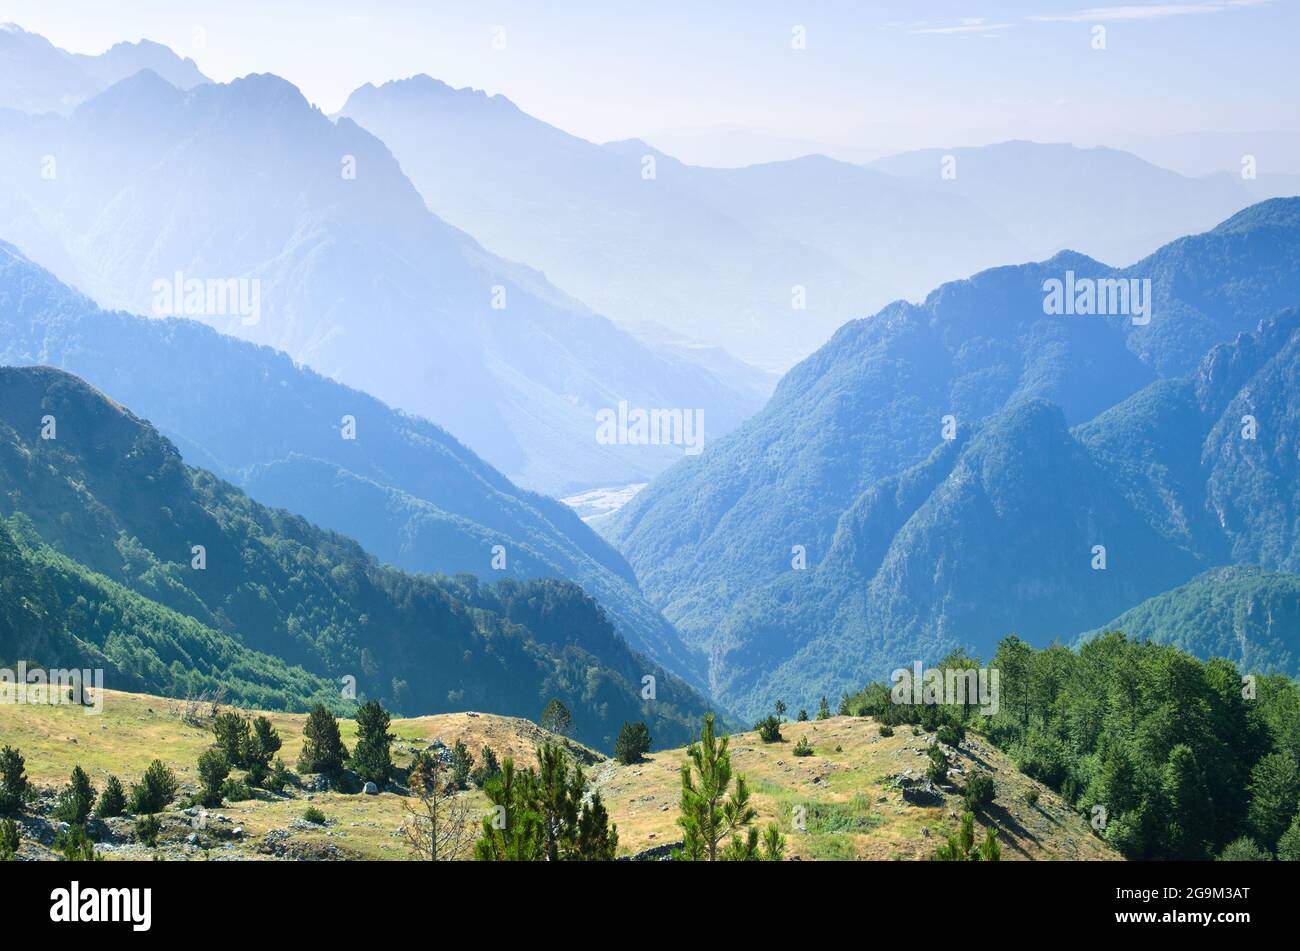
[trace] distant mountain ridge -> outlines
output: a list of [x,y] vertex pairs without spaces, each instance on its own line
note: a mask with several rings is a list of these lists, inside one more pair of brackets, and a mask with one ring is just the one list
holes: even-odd
[[275,347],[322,373],[445,426],[515,481],[552,494],[647,480],[684,453],[681,445],[608,445],[597,439],[597,413],[625,401],[635,407],[702,411],[708,439],[720,436],[759,406],[763,396],[744,373],[733,387],[723,363],[695,363],[686,350],[647,346],[554,287],[537,271],[486,252],[473,238],[430,213],[383,143],[348,119],[331,122],[285,80],[267,74],[180,91],[146,69],[79,105],[68,118],[0,112],[0,210],[6,213],[3,238],[105,306],[158,316],[190,316],[228,333]]
[[717,345],[762,368],[784,372],[827,340],[841,324],[900,299],[918,300],[934,286],[1002,264],[1047,258],[1069,247],[1113,265],[1128,265],[1182,234],[1202,231],[1274,191],[1225,176],[1191,179],[1114,150],[1022,142],[905,154],[862,166],[815,155],[739,168],[691,167],[637,139],[597,145],[528,116],[508,99],[419,76],[357,88],[340,112],[384,139],[430,207],[498,253],[539,266],[553,282],[638,333],[663,325],[680,335]]
[[[731,436],[664,474],[601,526],[637,570],[645,589],[696,650],[710,658],[710,682],[717,697],[746,713],[763,707],[767,692],[809,698],[964,643],[986,653],[996,637],[1015,631],[1032,640],[1076,634],[1216,564],[1243,560],[1292,571],[1295,460],[1288,455],[1295,413],[1294,311],[1260,324],[1258,320],[1300,300],[1300,200],[1284,199],[1253,206],[1205,234],[1177,240],[1131,268],[1117,271],[1069,253],[1038,264],[995,269],[935,290],[921,307],[899,304],[842,328],[828,345],[786,375],[766,409]],[[1082,278],[1120,277],[1151,281],[1155,316],[1138,327],[1127,317],[1067,317],[1044,314],[1044,282],[1071,269]],[[1259,421],[1262,470],[1243,466],[1233,428],[1252,405]],[[1106,546],[1106,571],[1090,568],[1092,546]]]
[[[637,649],[698,682],[703,674],[672,628],[641,596],[634,574],[623,558],[560,502],[519,489],[446,432],[423,419],[396,412],[370,396],[328,380],[268,348],[225,337],[199,323],[180,319],[152,320],[102,310],[9,247],[0,242],[0,364],[51,364],[75,373],[143,414],[182,450],[187,461],[249,488],[258,500],[289,509],[356,539],[385,561],[415,572],[492,574],[493,545],[505,547],[504,576],[520,579],[558,577],[576,581],[605,607],[621,635]],[[357,439],[341,439],[343,416],[357,420]],[[364,498],[397,500],[380,515]],[[276,481],[288,471],[296,474],[287,482]]]
[[74,54],[56,47],[43,37],[10,24],[0,24],[0,109],[14,109],[28,113],[47,112],[68,113],[81,102],[143,69],[151,69],[177,88],[186,89],[209,81],[191,59],[180,57],[166,46],[145,39],[136,43],[120,42],[98,55]]

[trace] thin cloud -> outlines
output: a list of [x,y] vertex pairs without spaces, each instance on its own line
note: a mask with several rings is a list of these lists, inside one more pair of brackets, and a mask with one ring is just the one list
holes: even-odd
[[1132,5],[1097,7],[1070,13],[1031,15],[1026,20],[1040,22],[1095,22],[1138,21],[1220,13],[1235,9],[1266,5],[1273,0],[1204,0],[1196,3],[1165,3],[1146,5]]
[[1009,28],[1014,24],[1008,23],[992,23],[986,18],[965,18],[954,24],[942,25],[916,24],[906,31],[912,34],[944,35],[976,33],[995,36],[997,31]]

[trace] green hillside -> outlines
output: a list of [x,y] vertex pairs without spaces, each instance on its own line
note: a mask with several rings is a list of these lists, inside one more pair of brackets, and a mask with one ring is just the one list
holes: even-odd
[[[265,508],[210,473],[184,466],[176,449],[147,424],[76,378],[56,370],[0,368],[0,515],[20,519],[26,532],[73,561],[146,599],[252,651],[278,658],[328,681],[354,677],[358,693],[403,712],[426,713],[468,708],[535,717],[550,697],[559,697],[573,713],[575,734],[589,744],[609,749],[623,720],[649,719],[660,743],[685,740],[690,719],[703,712],[702,701],[688,687],[628,648],[596,604],[569,581],[514,581],[486,594],[473,580],[406,574],[382,566],[355,543],[283,511]],[[176,689],[175,676],[132,670],[129,686],[163,692]],[[108,641],[81,623],[75,609],[67,614],[68,633],[107,652]],[[22,628],[0,631],[0,655],[15,653]],[[641,700],[642,677],[656,677],[656,698],[648,705]],[[168,652],[181,651],[180,636],[159,632]],[[321,681],[309,679],[293,699],[297,706]]]

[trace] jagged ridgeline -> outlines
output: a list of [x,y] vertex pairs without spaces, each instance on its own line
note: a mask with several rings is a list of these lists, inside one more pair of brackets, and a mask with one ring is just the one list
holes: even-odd
[[[1132,267],[1116,270],[1066,251],[1046,262],[994,269],[936,289],[922,304],[899,303],[842,327],[831,341],[785,376],[767,407],[738,430],[661,476],[603,525],[686,642],[710,658],[710,684],[718,701],[752,717],[778,696],[801,702],[855,688],[853,682],[964,646],[985,656],[1009,632],[1040,646],[1090,630],[1218,565],[1251,564],[1286,574],[1300,570],[1296,381],[1300,373],[1300,198],[1256,204],[1204,234],[1178,239]],[[1054,315],[1045,289],[1077,280],[1150,284],[1149,314]],[[1295,675],[1296,631],[1276,627],[1268,668]],[[1237,648],[1230,659],[1249,662],[1269,658]]]
[[[57,366],[110,394],[149,421],[179,448],[186,460],[236,484],[262,504],[289,509],[316,524],[353,538],[383,562],[405,571],[453,575],[490,570],[493,545],[507,549],[503,575],[517,579],[566,578],[598,601],[628,645],[697,685],[704,684],[703,664],[683,646],[674,629],[642,596],[630,565],[561,502],[519,488],[441,427],[318,374],[274,350],[231,338],[192,320],[142,318],[103,310],[0,240],[0,364]],[[356,439],[340,439],[342,417],[355,419]]]
[[[398,711],[424,713],[470,708],[535,718],[549,698],[557,697],[572,711],[575,735],[586,743],[608,749],[623,721],[647,719],[657,743],[681,743],[704,708],[693,691],[626,646],[595,602],[569,581],[504,581],[492,588],[471,579],[409,574],[382,566],[356,543],[283,511],[266,508],[208,472],[186,466],[175,447],[146,422],[69,373],[38,368],[0,368],[0,513],[8,522],[0,544],[5,570],[0,586],[0,657],[48,665],[105,666],[107,686],[175,694],[220,685],[234,697],[259,705],[301,710],[321,695],[339,696],[338,678],[355,676],[359,695],[378,698]],[[656,702],[642,703],[642,677],[655,676]]]

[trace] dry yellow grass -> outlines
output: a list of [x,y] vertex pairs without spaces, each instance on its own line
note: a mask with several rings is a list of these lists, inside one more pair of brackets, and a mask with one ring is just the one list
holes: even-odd
[[[774,820],[787,838],[788,854],[803,859],[927,859],[958,824],[960,796],[948,795],[942,807],[920,807],[904,803],[901,791],[887,780],[910,768],[914,774],[925,772],[927,739],[913,736],[910,726],[897,727],[894,737],[880,737],[878,725],[869,718],[833,717],[827,720],[783,724],[784,743],[764,744],[754,732],[734,734],[729,741],[734,772],[746,776],[761,825]],[[977,823],[997,826],[1003,859],[1118,859],[1117,854],[1093,835],[1086,822],[1050,790],[1020,774],[1004,755],[972,736],[970,749],[955,758],[954,765],[987,769],[994,777],[999,791],[993,807]],[[621,848],[633,853],[681,838],[676,824],[684,749],[653,753],[644,763],[624,766],[611,762],[593,770],[593,779],[618,826]],[[803,736],[815,748],[813,757],[794,757],[794,745]],[[1036,807],[1026,806],[1022,795],[1032,786],[1040,791]],[[797,828],[796,818],[802,816],[803,831]]]
[[[911,727],[899,727],[893,737],[882,737],[871,719],[835,717],[828,720],[784,724],[785,742],[766,745],[751,731],[730,738],[734,771],[747,776],[761,825],[774,820],[786,836],[789,855],[803,859],[926,859],[957,826],[960,798],[949,794],[941,807],[907,805],[890,778],[909,769],[923,773],[928,738],[913,736]],[[0,705],[0,742],[22,749],[31,781],[50,788],[64,783],[74,765],[81,765],[100,788],[110,772],[129,784],[157,757],[169,765],[183,782],[197,782],[195,762],[211,742],[211,733],[182,721],[182,703],[157,697],[106,691],[103,714],[91,717],[71,705]],[[214,809],[245,829],[243,840],[223,851],[235,857],[258,857],[256,846],[268,832],[287,829],[294,844],[312,847],[334,845],[346,855],[370,859],[408,859],[397,831],[403,821],[402,796],[387,791],[375,796],[298,792],[287,799],[267,796]],[[989,769],[999,786],[996,803],[980,821],[996,824],[1005,859],[1114,859],[1118,857],[1053,792],[1021,775],[1005,756],[974,736],[954,765]],[[622,855],[676,841],[681,767],[687,757],[684,748],[651,754],[644,763],[624,766],[567,740],[617,823]],[[437,739],[449,745],[462,739],[477,758],[485,746],[525,767],[534,764],[537,745],[553,736],[525,719],[458,713],[393,720],[396,760],[405,765],[412,752]],[[283,740],[282,758],[292,767],[300,753],[305,715],[267,712]],[[334,821],[322,828],[290,827],[310,803]],[[476,790],[464,794],[474,817],[486,812],[486,799]],[[794,757],[794,744],[803,736],[815,748],[813,757]],[[146,858],[148,850],[131,848],[110,852],[109,858]],[[1038,804],[1030,808],[1022,797],[1031,786],[1039,790]],[[344,742],[352,742],[356,724],[342,720]]]

